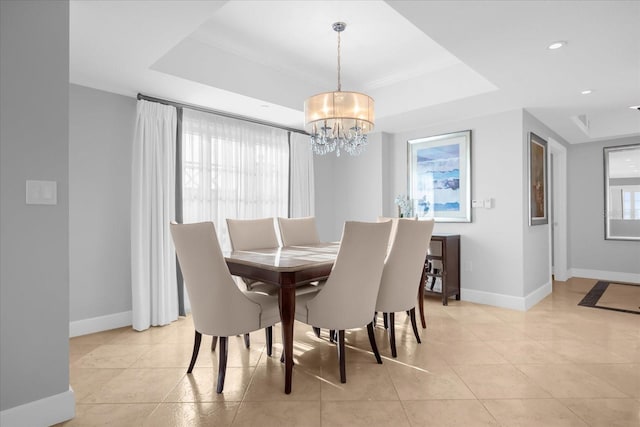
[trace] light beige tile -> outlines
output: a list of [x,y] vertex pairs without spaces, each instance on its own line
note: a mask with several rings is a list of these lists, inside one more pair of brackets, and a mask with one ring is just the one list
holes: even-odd
[[528,339],[529,340],[497,341],[490,340],[485,342],[508,361],[514,364],[530,364],[559,363],[569,363],[569,359],[559,354],[545,346],[539,341]]
[[167,394],[171,391],[185,374],[182,369],[165,368],[147,369],[136,369],[131,368],[125,370],[84,399],[85,403],[139,403],[162,402]]
[[146,418],[152,413],[157,404],[154,403],[150,404],[131,403],[127,404],[76,404],[76,416],[70,421],[60,424],[62,426],[68,427],[129,426],[141,426]]
[[310,402],[299,401],[285,402],[244,402],[240,405],[233,423],[233,427],[297,427],[301,426],[310,427],[320,427],[320,401]]
[[555,399],[506,399],[502,400],[484,400],[483,403],[487,409],[502,426],[517,427],[585,427],[589,426],[570,410]]
[[450,343],[436,342],[432,344],[441,356],[451,365],[504,364],[509,362],[504,358],[490,346],[486,343],[481,341],[459,341]]
[[143,425],[146,427],[204,427],[208,426],[225,427],[231,426],[240,403],[218,402],[198,402],[196,403],[161,403],[146,420]]
[[637,363],[633,364],[581,364],[577,366],[611,385],[622,392],[631,397],[640,398],[640,364]]
[[478,399],[534,398],[547,398],[551,397],[549,393],[545,391],[520,371],[511,365],[482,365],[478,366],[468,365],[453,366],[454,371],[459,375],[462,380],[471,390]]
[[554,292],[526,313],[454,300],[444,307],[439,298],[425,298],[427,329],[419,328],[423,344],[417,345],[406,314],[396,314],[398,358],[390,357],[389,336],[379,320],[375,333],[384,363],[376,365],[365,328],[347,331],[347,384],[339,383],[336,345],[328,342],[326,330],[318,340],[308,325],[295,322],[293,391],[284,395],[284,368],[279,360],[282,349],[280,325],[274,326],[274,356],[266,357],[264,330],[251,332],[251,349],[244,348],[243,336],[229,337],[229,361],[224,393],[216,394],[218,352],[210,352],[211,337],[204,336],[194,374],[186,375],[195,333],[190,315],[165,326],[137,332],[130,327],[69,339],[70,379],[77,400],[77,418],[63,425],[161,426],[166,425],[301,425],[355,425],[362,421],[372,425],[491,426],[635,425],[640,403],[640,316],[576,306],[595,281],[574,278],[563,283],[553,282]]
[[443,427],[479,427],[498,426],[498,422],[494,418],[478,400],[427,400],[425,401],[404,401],[403,404],[408,418],[412,427],[430,427],[434,426]]
[[329,427],[382,427],[386,426],[409,427],[410,425],[400,402],[398,401],[323,401],[321,412],[321,425]]
[[292,384],[292,392],[289,394],[284,394],[285,374],[284,366],[271,365],[257,367],[243,400],[248,401],[298,400],[310,401],[308,400],[316,401],[320,400],[320,393],[321,381],[320,377],[297,367],[294,370]]
[[73,389],[76,402],[82,402],[88,396],[97,390],[101,388],[108,382],[125,371],[122,369],[109,369],[87,368],[79,368],[71,366],[70,371],[70,384]]
[[576,398],[605,397],[622,398],[627,396],[606,382],[592,375],[586,371],[573,364],[559,364],[557,365],[515,365],[523,373],[542,388],[550,393],[553,397],[560,398]]
[[394,388],[390,377],[384,365],[372,364],[346,364],[346,383],[340,383],[339,368],[337,361],[328,368],[322,367],[321,396],[322,401],[335,400],[398,400],[398,396]]
[[151,345],[132,345],[110,344],[105,344],[99,346],[92,351],[75,361],[74,366],[82,368],[126,368],[130,367],[135,363],[137,359],[150,350]]
[[590,427],[635,427],[640,426],[640,401],[632,399],[561,399],[560,401],[587,423]]
[[402,400],[448,399],[472,399],[476,397],[473,394],[456,373],[449,366],[439,366],[430,370],[410,366],[386,363],[385,366],[389,373],[392,382],[401,401]]
[[616,354],[599,345],[579,340],[545,340],[541,342],[544,346],[568,359],[569,361],[577,363],[629,363],[633,361]]
[[218,378],[217,369],[205,367],[202,368],[196,367],[191,374],[184,375],[177,384],[168,394],[163,402],[188,402],[241,401],[245,394],[252,377],[255,368],[251,367],[241,368],[227,368],[226,372],[223,392],[219,394],[216,391]]

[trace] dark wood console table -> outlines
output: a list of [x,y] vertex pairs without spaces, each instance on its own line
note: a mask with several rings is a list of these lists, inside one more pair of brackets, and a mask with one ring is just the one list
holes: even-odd
[[[423,328],[426,328],[426,324],[423,307],[425,294],[430,294],[441,295],[443,305],[448,305],[448,298],[454,295],[456,300],[460,300],[460,235],[449,233],[434,233],[431,238],[430,248],[425,263],[425,270],[419,292],[419,309]],[[430,291],[427,284],[432,277],[441,278],[441,292]],[[436,272],[429,268],[429,261],[439,261],[442,267]]]

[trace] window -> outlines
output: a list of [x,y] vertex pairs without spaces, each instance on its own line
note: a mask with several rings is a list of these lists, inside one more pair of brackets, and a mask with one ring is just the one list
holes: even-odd
[[213,221],[223,250],[231,250],[226,228],[226,218],[253,218],[287,216],[289,195],[289,148],[287,131],[275,128],[188,109],[183,109],[182,144],[183,222]]

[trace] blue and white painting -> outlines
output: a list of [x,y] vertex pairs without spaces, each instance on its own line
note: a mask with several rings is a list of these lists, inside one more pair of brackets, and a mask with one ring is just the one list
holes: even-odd
[[445,212],[460,212],[460,144],[448,144],[444,145],[422,148],[418,149],[416,153],[416,184],[414,190],[417,197],[416,209],[418,216],[427,216],[434,213]]

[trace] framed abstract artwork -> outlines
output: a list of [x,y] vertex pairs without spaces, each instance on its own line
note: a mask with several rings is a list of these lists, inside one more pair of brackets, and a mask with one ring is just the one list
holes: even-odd
[[547,162],[547,142],[532,132],[529,132],[529,178],[528,182],[529,186],[529,226],[548,224],[548,207]]
[[471,222],[471,130],[410,140],[408,142],[408,192],[413,208],[414,215],[419,217],[432,218],[437,222]]

